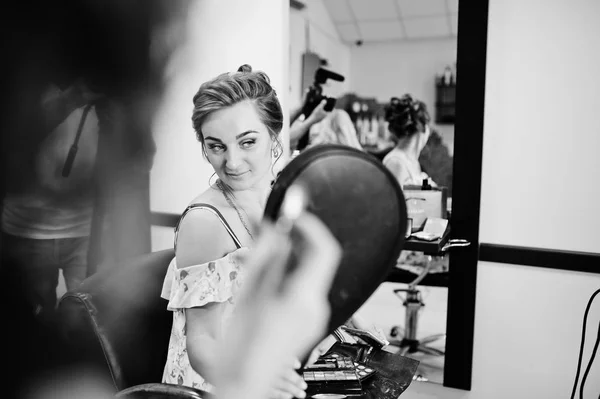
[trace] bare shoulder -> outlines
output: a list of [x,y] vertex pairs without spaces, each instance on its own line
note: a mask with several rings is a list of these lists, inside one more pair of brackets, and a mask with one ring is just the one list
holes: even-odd
[[398,168],[402,168],[403,164],[402,160],[398,155],[396,151],[393,150],[385,156],[382,162],[385,166],[396,169]]
[[[179,226],[177,237],[176,250],[177,266],[180,268],[205,263],[220,258],[233,251],[235,247],[230,237],[219,218],[215,213],[205,208],[199,207],[188,210],[181,220]],[[202,203],[213,206],[218,209],[221,204],[213,198],[209,188],[209,191],[202,194],[194,199],[189,205]]]

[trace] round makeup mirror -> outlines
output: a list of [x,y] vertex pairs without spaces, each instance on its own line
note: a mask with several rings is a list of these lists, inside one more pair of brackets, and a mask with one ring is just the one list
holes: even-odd
[[308,193],[307,209],[321,218],[341,244],[343,251],[342,259],[335,276],[329,294],[331,313],[327,333],[331,333],[353,315],[385,279],[395,265],[404,244],[407,219],[406,205],[402,191],[395,178],[376,157],[359,150],[345,146],[329,144],[309,148],[293,159],[282,171],[275,183],[267,202],[264,217],[272,221],[277,219],[282,202],[289,187],[296,183],[303,185]]

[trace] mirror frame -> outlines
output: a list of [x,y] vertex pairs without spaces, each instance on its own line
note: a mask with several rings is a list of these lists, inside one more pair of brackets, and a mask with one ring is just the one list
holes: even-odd
[[[485,92],[488,16],[489,0],[459,0],[457,44],[457,79],[455,129],[453,167],[453,204],[451,218],[452,238],[464,238],[471,242],[470,246],[453,251],[450,257],[446,327],[446,341],[443,386],[470,391],[472,383],[472,375],[477,266],[479,258],[479,227]],[[176,225],[179,215],[161,212],[152,212],[152,225],[171,227]]]
[[485,92],[488,15],[489,0],[459,0],[457,47],[457,74],[456,107],[453,170],[453,193],[451,221],[452,231],[452,238],[464,238],[471,242],[470,246],[453,251],[450,256],[446,332],[446,348],[443,386],[471,391],[472,378],[474,328],[477,270],[477,265],[479,258],[479,227]]

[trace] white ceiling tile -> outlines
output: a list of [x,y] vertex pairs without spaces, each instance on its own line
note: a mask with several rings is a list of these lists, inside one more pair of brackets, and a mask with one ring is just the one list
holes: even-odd
[[331,18],[334,23],[341,22],[353,22],[354,20],[352,12],[349,5],[348,0],[327,0],[323,2],[328,11]]
[[458,14],[451,14],[448,16],[450,20],[451,33],[453,36],[457,36],[458,22]]
[[449,13],[453,14],[457,14],[458,12],[458,8],[459,0],[446,0],[448,5],[448,9]]
[[341,24],[337,24],[336,27],[340,36],[343,41],[350,42],[354,42],[357,40],[361,39],[355,23],[345,23]]
[[437,15],[442,15],[447,13],[447,9],[446,0],[397,0],[402,17],[428,16]]
[[386,19],[397,18],[397,8],[394,2],[396,0],[349,0],[349,3],[354,15],[357,20],[367,20]]
[[362,38],[366,42],[396,40],[402,39],[404,37],[402,29],[398,20],[390,20],[386,21],[359,21],[359,28]]
[[445,37],[450,37],[450,28],[448,18],[445,16],[439,16],[437,17],[425,17],[405,19],[403,22],[406,32],[407,38],[411,39],[422,38]]

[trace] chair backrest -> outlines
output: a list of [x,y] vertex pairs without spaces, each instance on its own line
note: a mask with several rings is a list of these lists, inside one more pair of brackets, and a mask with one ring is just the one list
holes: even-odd
[[160,382],[166,360],[173,313],[166,310],[167,301],[160,297],[163,282],[168,266],[174,255],[174,250],[168,249],[136,257],[122,264],[106,267],[84,281],[80,287],[67,293],[60,299],[58,307],[58,330],[68,350],[71,361],[92,368],[113,383],[116,392],[135,385]]

